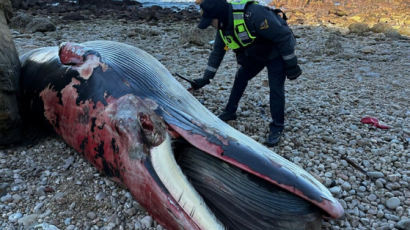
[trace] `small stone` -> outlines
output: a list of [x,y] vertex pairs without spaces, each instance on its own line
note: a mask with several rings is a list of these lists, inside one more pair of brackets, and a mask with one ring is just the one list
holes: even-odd
[[372,172],[368,172],[368,176],[374,178],[380,178],[384,177],[384,174],[382,172],[374,171]]
[[36,229],[41,228],[43,230],[58,230],[60,229],[55,226],[51,224],[45,223],[40,224],[33,227]]
[[325,177],[330,178],[334,175],[333,174],[332,172],[325,172]]
[[9,216],[8,219],[10,222],[16,222],[22,217],[22,213],[18,212],[16,213],[15,213]]
[[23,217],[18,220],[18,223],[21,224],[26,227],[30,226],[35,223],[38,217],[38,215],[36,214],[30,214],[32,215],[27,215]]
[[358,190],[361,192],[365,192],[366,191],[366,187],[364,186],[359,186]]
[[366,226],[369,226],[370,221],[369,218],[361,218],[360,221],[361,222]]
[[145,217],[140,220],[142,221],[140,221],[142,226],[146,228],[150,228],[152,225],[153,221],[151,216],[145,216]]
[[87,215],[87,217],[90,219],[95,219],[96,215],[95,213],[91,211],[92,212],[88,212]]
[[381,74],[380,73],[372,72],[367,72],[363,74],[363,76],[371,78],[380,78],[381,76]]
[[44,203],[42,202],[38,203],[37,203],[33,209],[33,212],[36,213],[40,213],[42,206],[43,208]]
[[129,216],[134,216],[137,212],[138,211],[134,208],[130,208],[126,210],[125,209],[125,213]]
[[11,195],[9,194],[7,194],[5,195],[0,198],[0,200],[2,203],[6,203],[12,201],[13,199]]
[[12,196],[13,200],[14,203],[18,203],[22,198],[19,194],[15,194]]
[[400,220],[396,225],[396,229],[397,228],[401,230],[409,230],[410,228],[410,219],[405,218],[405,219]]
[[337,195],[341,193],[341,187],[340,186],[337,186],[333,187],[329,189],[332,194]]
[[397,208],[400,204],[400,199],[396,197],[391,197],[393,198],[389,198],[386,202],[386,206],[390,209],[394,209],[393,210]]
[[400,220],[400,219],[397,215],[389,214],[386,213],[385,216],[386,219],[391,220],[396,222]]
[[366,46],[364,47],[360,50],[360,51],[365,54],[372,54],[376,51],[375,50],[373,47],[369,46]]
[[379,188],[383,188],[385,183],[387,182],[383,179],[381,178],[380,178],[375,181],[375,185]]
[[97,193],[97,195],[95,197],[96,200],[99,201],[103,200],[106,196],[106,193],[102,192],[101,192]]
[[331,163],[330,165],[331,169],[335,170],[336,169],[338,168],[338,164],[334,163]]
[[65,162],[63,166],[63,169],[66,170],[72,165],[74,161],[74,157],[72,156],[70,156]]
[[377,198],[378,197],[374,194],[370,194],[368,197],[368,200],[371,201],[375,201]]
[[64,221],[65,226],[66,225],[70,225],[71,221],[71,218],[66,218]]
[[348,191],[351,189],[351,184],[348,182],[344,182],[342,185],[343,190]]
[[140,222],[136,222],[134,225],[134,229],[139,230],[141,230],[143,228]]
[[37,195],[41,196],[44,195],[45,195],[45,186],[40,186],[36,189]]

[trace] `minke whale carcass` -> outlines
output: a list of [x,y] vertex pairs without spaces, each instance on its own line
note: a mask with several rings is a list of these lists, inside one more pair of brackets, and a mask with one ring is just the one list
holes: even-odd
[[161,63],[143,50],[122,43],[107,41],[93,41],[80,44],[64,43],[58,47],[49,47],[33,50],[21,56],[22,72],[19,82],[19,100],[21,111],[26,121],[47,124],[71,146],[102,172],[116,181],[126,186],[133,196],[158,222],[169,230],[188,229],[215,230],[219,229],[246,230],[286,229],[320,229],[322,218],[340,218],[344,212],[342,207],[326,188],[307,172],[220,120],[191,95],[170,73]]

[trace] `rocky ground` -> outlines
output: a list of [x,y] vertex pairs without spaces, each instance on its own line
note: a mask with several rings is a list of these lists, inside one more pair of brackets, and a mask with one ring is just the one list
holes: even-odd
[[[297,81],[286,81],[286,124],[285,135],[279,146],[271,148],[277,153],[302,167],[316,177],[329,188],[345,209],[346,216],[340,220],[324,220],[322,229],[410,229],[410,153],[409,149],[410,135],[410,41],[396,34],[362,31],[358,34],[352,29],[323,26],[292,25],[298,44],[297,51],[304,74]],[[27,229],[34,226],[45,229],[162,229],[131,196],[126,190],[97,172],[95,168],[57,137],[50,137],[30,146],[22,146],[0,150],[0,229]],[[214,37],[212,29],[199,33],[194,22],[168,22],[110,19],[63,21],[61,17],[50,17],[56,28],[50,32],[42,32],[16,27],[11,31],[20,54],[38,47],[57,45],[65,41],[79,42],[101,39],[124,42],[146,50],[162,62],[169,70],[191,78],[201,77],[212,46],[207,43]],[[266,137],[269,120],[267,76],[264,71],[251,81],[240,105],[238,121],[229,122],[232,126],[260,142]],[[220,113],[227,100],[237,66],[233,54],[229,52],[212,84],[193,93],[208,109],[216,114]],[[384,130],[359,122],[365,116],[375,117],[391,128]],[[187,87],[187,83],[180,82]]]

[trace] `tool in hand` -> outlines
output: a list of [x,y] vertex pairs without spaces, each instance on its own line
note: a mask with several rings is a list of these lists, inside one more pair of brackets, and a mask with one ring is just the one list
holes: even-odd
[[195,83],[191,80],[185,77],[184,77],[181,75],[177,73],[175,73],[176,76],[186,81],[192,85],[193,84]]

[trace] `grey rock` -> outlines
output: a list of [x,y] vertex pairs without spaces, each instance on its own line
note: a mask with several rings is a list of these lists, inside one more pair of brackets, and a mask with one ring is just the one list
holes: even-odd
[[19,219],[18,222],[20,224],[26,227],[28,227],[34,224],[36,221],[38,217],[38,215],[36,214],[29,214],[31,215],[26,215]]
[[41,228],[43,230],[58,230],[60,229],[55,226],[51,224],[46,223],[42,223],[37,225],[33,228]]
[[400,204],[400,199],[396,197],[391,197],[393,198],[388,198],[390,199],[386,200],[386,206],[390,209],[396,209]]
[[348,191],[351,189],[351,184],[348,182],[344,182],[342,185],[343,190]]
[[142,224],[140,222],[136,222],[134,225],[134,227],[136,230],[140,230],[143,229]]
[[49,20],[51,19],[43,18],[35,18],[27,25],[27,29],[31,31],[30,32],[34,33],[37,32],[47,32],[54,31],[56,30],[56,26]]
[[22,213],[18,212],[17,213],[11,214],[8,218],[9,221],[12,222],[16,222],[23,216]]
[[368,73],[364,73],[363,76],[371,78],[380,78],[381,76],[381,74],[380,73],[372,72],[366,72]]
[[0,198],[0,200],[2,203],[6,203],[12,201],[13,199],[11,195],[9,194],[7,194],[5,195]]
[[1,183],[0,186],[0,197],[2,197],[7,194],[7,191],[10,186],[10,184],[8,183]]
[[366,191],[366,187],[364,186],[359,186],[358,190],[361,192],[365,192]]
[[380,178],[384,177],[384,174],[381,172],[375,171],[371,171],[373,172],[368,172],[368,173],[367,175],[373,178]]
[[96,217],[96,216],[95,212],[88,212],[87,215],[88,218],[91,219],[95,219]]
[[64,224],[68,226],[68,224],[69,226],[71,222],[71,218],[67,218],[64,220]]
[[405,218],[401,220],[396,224],[396,226],[395,227],[401,230],[409,230],[410,228],[410,220],[409,218]]
[[150,228],[152,226],[153,222],[153,220],[151,216],[146,216],[140,220],[141,225],[145,228]]
[[340,186],[336,186],[334,187],[333,187],[329,189],[331,193],[335,195],[339,195],[340,194],[342,190]]
[[66,170],[70,168],[70,167],[74,162],[75,158],[72,156],[69,157],[69,158],[65,160],[65,162],[63,166],[63,169]]
[[42,206],[43,208],[44,203],[42,202],[38,202],[40,203],[37,203],[33,209],[33,212],[38,214],[39,213],[40,213]]
[[374,194],[370,194],[368,197],[368,200],[371,201],[375,201],[377,198],[378,197]]
[[96,200],[99,201],[103,200],[106,196],[106,193],[104,192],[101,192],[97,193],[97,195],[95,197]]

